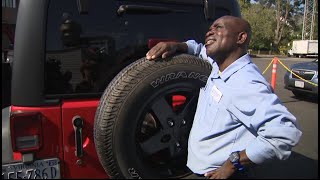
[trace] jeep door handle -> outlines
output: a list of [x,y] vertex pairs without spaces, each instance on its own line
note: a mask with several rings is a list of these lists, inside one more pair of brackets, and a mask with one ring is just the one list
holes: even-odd
[[81,158],[83,155],[83,146],[82,133],[83,123],[83,119],[79,116],[75,116],[72,121],[74,130],[75,132],[75,145],[76,149],[75,154],[78,158]]

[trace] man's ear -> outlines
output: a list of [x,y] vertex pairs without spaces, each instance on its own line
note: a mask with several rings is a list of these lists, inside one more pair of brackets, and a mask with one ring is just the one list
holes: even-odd
[[238,36],[237,44],[238,42],[238,44],[242,44],[247,40],[248,34],[245,32],[240,32]]

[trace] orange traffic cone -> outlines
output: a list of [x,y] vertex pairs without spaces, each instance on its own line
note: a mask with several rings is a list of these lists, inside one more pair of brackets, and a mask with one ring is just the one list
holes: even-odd
[[271,81],[271,85],[274,91],[275,91],[276,83],[276,73],[278,58],[276,57],[274,57],[273,61],[272,74]]

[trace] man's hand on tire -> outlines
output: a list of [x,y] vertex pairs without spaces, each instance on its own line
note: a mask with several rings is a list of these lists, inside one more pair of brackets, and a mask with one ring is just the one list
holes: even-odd
[[182,42],[159,42],[159,43],[149,50],[147,54],[146,53],[146,58],[149,60],[153,60],[159,57],[164,58],[168,57],[176,53],[177,52],[187,52],[187,50],[188,48],[186,43]]

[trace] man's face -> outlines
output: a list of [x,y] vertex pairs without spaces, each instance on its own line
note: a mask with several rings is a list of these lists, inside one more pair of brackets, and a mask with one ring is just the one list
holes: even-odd
[[234,24],[231,18],[221,17],[214,22],[209,29],[209,30],[206,34],[205,44],[207,53],[207,55],[215,59],[218,57],[224,56],[229,53],[236,47],[237,43],[237,37],[236,30],[233,28],[237,28]]

